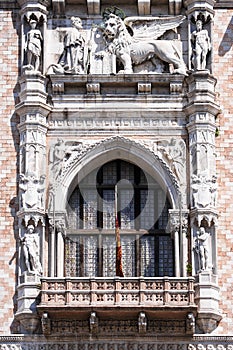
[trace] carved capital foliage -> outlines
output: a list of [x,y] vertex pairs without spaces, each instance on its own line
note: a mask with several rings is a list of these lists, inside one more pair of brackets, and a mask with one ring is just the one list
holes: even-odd
[[181,228],[183,230],[181,231],[187,234],[188,227],[188,223],[189,211],[187,210],[176,210],[170,209],[169,212],[169,231],[173,233],[174,232],[179,232]]

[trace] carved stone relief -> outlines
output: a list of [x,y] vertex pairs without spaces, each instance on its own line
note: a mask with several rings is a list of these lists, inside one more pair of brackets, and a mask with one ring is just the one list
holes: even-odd
[[52,64],[48,69],[47,74],[83,74],[85,71],[84,52],[85,40],[80,30],[82,30],[82,20],[78,17],[71,17],[71,21],[72,27],[67,29],[66,33],[64,37],[64,49],[61,55],[57,64]]
[[[119,14],[108,13],[103,22],[98,24],[93,24],[92,28],[83,30],[80,18],[76,17],[71,17],[71,24],[74,28],[68,28],[64,37],[64,50],[58,61],[49,66],[47,70],[47,74],[81,74],[85,73],[96,74],[139,73],[161,73],[165,72],[176,73],[186,75],[187,69],[182,57],[181,44],[177,32],[177,28],[181,25],[185,18],[184,16],[150,17],[127,17],[123,20]],[[85,34],[81,34],[84,30]]]
[[27,173],[26,175],[22,174],[20,175],[19,184],[20,209],[44,209],[45,205],[45,180],[46,176],[42,174],[39,178],[35,173]]
[[186,147],[185,142],[181,139],[177,139],[173,138],[169,140],[159,141],[158,144],[158,150],[161,154],[162,158],[167,162],[169,166],[176,176],[181,184],[185,184],[186,182]]
[[62,139],[57,139],[56,143],[53,144],[50,149],[50,154],[49,158],[50,164],[50,170],[51,182],[53,178],[53,180],[57,180],[57,179],[61,174],[69,159],[75,152],[76,156],[78,152],[78,155],[83,148],[83,146],[81,142],[73,141],[66,141],[66,142]]
[[216,207],[217,201],[217,177],[214,175],[211,177],[206,174],[207,173],[201,173],[203,174],[196,175],[192,175],[191,179],[192,181],[191,185],[193,201],[192,203],[192,207],[197,208],[201,208]]

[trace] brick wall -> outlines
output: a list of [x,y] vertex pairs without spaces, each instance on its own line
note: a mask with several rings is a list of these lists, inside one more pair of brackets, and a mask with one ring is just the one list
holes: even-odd
[[17,30],[15,27],[17,15],[17,10],[11,1],[3,8],[5,4],[0,4],[0,100],[0,183],[1,187],[0,194],[0,257],[0,334],[5,333],[10,333],[10,326],[12,330],[13,313],[15,298],[15,286],[16,278],[15,274],[16,268],[16,259],[17,259],[14,227],[16,224],[15,219],[16,207],[17,203],[15,199],[17,192],[16,182],[17,164],[16,152],[18,145],[17,118],[14,114],[15,98],[14,93],[17,89],[18,69],[17,71],[18,61],[18,39]]
[[233,310],[232,306],[233,286],[233,47],[233,10],[217,10],[215,15],[214,24],[214,50],[213,65],[214,69],[213,73],[218,80],[216,89],[222,112],[217,121],[219,128],[220,135],[216,137],[217,155],[217,171],[219,187],[218,200],[219,208],[218,244],[218,265],[219,285],[221,289],[221,298],[220,307],[223,313],[223,318],[218,329],[218,333],[228,333],[232,332],[233,326]]

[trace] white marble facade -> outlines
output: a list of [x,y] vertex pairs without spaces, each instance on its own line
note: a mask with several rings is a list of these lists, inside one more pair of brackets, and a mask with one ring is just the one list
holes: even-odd
[[[210,55],[211,51],[211,21],[213,17],[213,5],[211,1],[196,6],[196,1],[189,1],[182,9],[179,1],[169,2],[169,13],[165,12],[165,7],[157,8],[149,1],[137,1],[129,6],[101,8],[100,1],[88,1],[85,6],[69,1],[45,1],[26,1],[20,1],[22,29],[21,36],[22,51],[20,103],[15,107],[20,119],[19,129],[20,133],[19,218],[19,290],[21,294],[18,306],[17,316],[25,333],[32,331],[25,324],[29,318],[34,320],[34,332],[40,329],[41,312],[32,311],[27,302],[27,292],[35,300],[39,292],[38,277],[64,278],[66,238],[73,237],[67,218],[67,205],[72,192],[81,180],[106,163],[118,159],[135,164],[157,181],[164,190],[170,203],[168,224],[166,228],[174,244],[174,278],[195,277],[195,313],[190,313],[183,328],[190,334],[195,331],[195,321],[202,332],[213,331],[221,317],[218,307],[216,224],[217,226],[217,193],[215,155],[215,118],[220,108],[215,102],[215,89],[216,80],[212,74]],[[142,311],[138,317],[139,334],[147,334],[147,315]],[[98,322],[94,310],[90,322],[91,332],[95,333]],[[34,240],[32,252],[26,247],[27,237]],[[44,334],[48,331],[47,317],[43,316]],[[204,53],[200,48],[204,41],[206,45]]]

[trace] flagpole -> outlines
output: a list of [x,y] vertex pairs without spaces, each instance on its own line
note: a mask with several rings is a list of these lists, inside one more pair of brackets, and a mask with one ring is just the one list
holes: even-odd
[[120,236],[119,224],[117,212],[118,206],[118,200],[117,202],[118,197],[117,184],[115,186],[115,226],[116,244],[116,276],[123,277],[124,277],[122,265],[122,250]]

